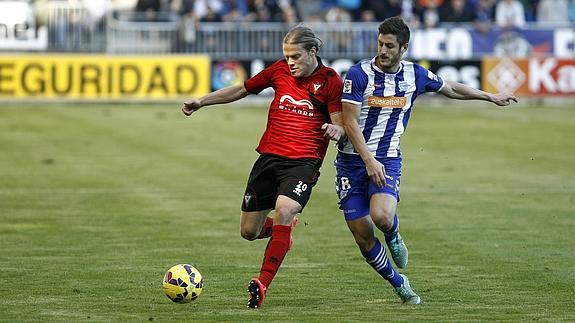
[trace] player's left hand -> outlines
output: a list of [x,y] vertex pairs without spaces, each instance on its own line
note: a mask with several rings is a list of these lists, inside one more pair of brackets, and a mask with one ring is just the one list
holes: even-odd
[[324,123],[320,129],[325,130],[324,137],[330,139],[330,140],[339,141],[345,134],[343,127],[334,124]]
[[184,102],[182,106],[182,111],[186,116],[190,116],[195,112],[199,110],[202,106],[202,105],[199,99],[194,98],[189,101]]
[[494,94],[492,98],[492,102],[499,106],[507,106],[511,104],[511,101],[514,101],[516,104],[518,101],[517,99],[513,94],[509,93],[496,93],[498,94]]

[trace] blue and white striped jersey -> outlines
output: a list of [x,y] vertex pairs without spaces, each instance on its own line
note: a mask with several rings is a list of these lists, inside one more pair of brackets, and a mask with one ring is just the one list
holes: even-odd
[[[427,92],[437,92],[443,87],[444,81],[432,72],[417,64],[402,60],[399,71],[393,74],[385,73],[377,67],[374,58],[370,60],[364,60],[351,67],[346,76],[344,81],[342,101],[361,106],[358,123],[370,152],[376,157],[400,157],[400,138],[407,126],[414,102],[418,95]],[[344,153],[357,154],[350,140],[345,140],[338,145],[338,150]]]

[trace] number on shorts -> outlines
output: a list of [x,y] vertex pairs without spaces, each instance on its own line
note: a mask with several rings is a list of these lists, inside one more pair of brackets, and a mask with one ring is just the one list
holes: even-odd
[[306,191],[307,187],[308,187],[307,184],[306,184],[301,181],[299,181],[299,182],[296,186],[293,191],[293,193],[298,194],[296,195],[301,196],[301,193],[305,191]]
[[341,177],[340,180],[340,186],[341,190],[347,191],[347,190],[351,189],[351,185],[349,179],[346,177]]

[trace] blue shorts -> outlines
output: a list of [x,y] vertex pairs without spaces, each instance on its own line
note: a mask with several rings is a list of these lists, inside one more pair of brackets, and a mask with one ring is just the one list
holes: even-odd
[[343,211],[346,221],[350,221],[360,218],[369,214],[369,206],[371,196],[378,193],[384,193],[394,196],[399,202],[399,191],[402,161],[402,157],[393,157],[377,158],[377,160],[383,164],[385,169],[386,183],[385,187],[379,187],[373,182],[368,177],[364,162],[359,155],[347,154],[339,152],[335,161],[336,173],[336,191],[339,197],[340,209]]

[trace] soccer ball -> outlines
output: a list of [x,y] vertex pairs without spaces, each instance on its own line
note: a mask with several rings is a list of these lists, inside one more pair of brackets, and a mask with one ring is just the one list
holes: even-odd
[[170,268],[166,273],[163,280],[163,291],[169,299],[176,303],[188,303],[198,298],[202,291],[203,287],[203,279],[201,274],[194,266],[187,264],[179,264]]

